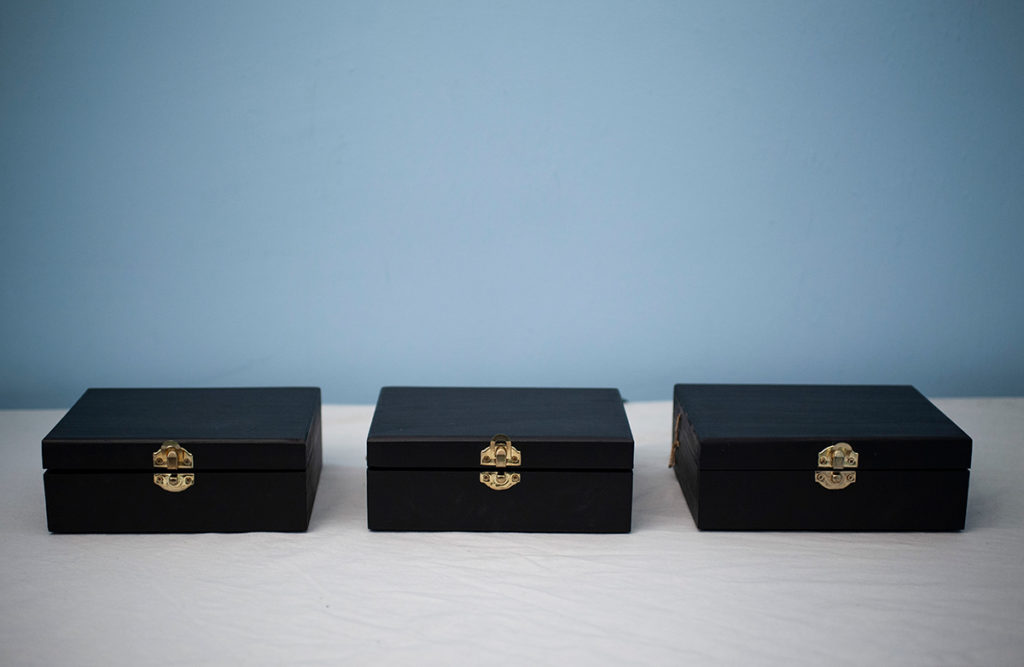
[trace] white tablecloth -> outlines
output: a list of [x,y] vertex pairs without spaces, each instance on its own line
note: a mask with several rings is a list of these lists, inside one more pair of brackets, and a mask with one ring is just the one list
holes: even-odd
[[628,404],[627,409],[637,444],[632,535],[599,535],[371,533],[365,527],[364,449],[372,406],[324,406],[324,470],[308,534],[98,535],[49,535],[45,526],[39,442],[61,415],[60,411],[3,411],[0,419],[0,665],[402,664],[633,663],[1024,665],[1024,450],[1024,399],[948,399],[935,402],[975,439],[967,531],[952,534],[698,533],[672,472],[666,466],[671,415],[669,402]]

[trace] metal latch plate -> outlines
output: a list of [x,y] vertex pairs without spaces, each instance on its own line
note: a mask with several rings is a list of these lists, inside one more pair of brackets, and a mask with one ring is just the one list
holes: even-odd
[[483,449],[480,453],[480,464],[486,466],[491,466],[499,468],[503,468],[507,466],[520,466],[522,457],[520,452],[517,448],[513,446],[509,437],[503,434],[496,434],[491,440],[489,446]]
[[828,490],[838,490],[843,489],[856,482],[857,472],[849,469],[859,467],[859,455],[848,442],[839,442],[822,449],[818,454],[818,467],[831,470],[817,470],[814,474],[815,482]]
[[510,466],[519,467],[522,462],[522,454],[512,443],[510,438],[503,434],[496,434],[491,440],[489,446],[480,451],[480,465],[498,468],[494,471],[480,472],[479,477],[480,482],[492,490],[500,491],[509,489],[519,483],[521,479],[521,473],[506,472],[505,468]]
[[493,472],[484,472],[480,473],[480,482],[493,490],[499,491],[508,489],[519,483],[521,479],[520,473],[506,473],[502,471],[497,471]]
[[854,468],[858,467],[859,463],[859,454],[853,450],[852,446],[845,442],[839,442],[825,448],[818,453],[818,467],[835,469]]
[[192,454],[178,443],[172,440],[168,440],[163,442],[161,446],[157,451],[153,452],[153,467],[160,468],[165,468],[170,470],[183,469],[192,469],[194,460]]
[[[173,439],[163,442],[160,448],[152,454],[153,466],[173,471],[181,469],[192,469],[194,465],[194,458],[192,454]],[[195,475],[191,473],[154,473],[153,478],[153,483],[165,491],[176,493],[184,491],[192,487],[195,483]]]
[[157,486],[166,491],[175,493],[184,491],[193,486],[195,482],[195,475],[191,473],[172,474],[168,473],[158,473],[153,475],[153,481]]

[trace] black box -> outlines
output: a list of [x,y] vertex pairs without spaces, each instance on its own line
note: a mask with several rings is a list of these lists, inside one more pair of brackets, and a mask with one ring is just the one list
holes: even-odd
[[370,530],[578,532],[609,533],[631,530],[633,440],[620,395],[617,389],[441,388],[386,387],[381,390],[367,440],[367,488],[368,522]]
[[676,384],[674,398],[672,464],[698,528],[705,530],[803,530],[956,531],[964,528],[971,457],[971,439],[912,386],[740,385]]
[[88,389],[41,443],[48,529],[56,533],[87,533],[304,531],[308,526],[321,469],[320,389],[316,388],[228,388],[224,389]]

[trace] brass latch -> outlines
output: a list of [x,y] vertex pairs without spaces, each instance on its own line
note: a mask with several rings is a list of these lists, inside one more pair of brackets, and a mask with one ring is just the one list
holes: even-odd
[[192,454],[178,444],[176,441],[169,440],[162,443],[160,449],[153,453],[153,467],[174,470],[181,468],[185,469],[189,469],[193,468],[193,459]]
[[493,472],[480,472],[480,482],[494,490],[505,490],[519,483],[521,477],[520,473],[506,473],[503,469],[509,466],[520,466],[522,458],[520,451],[512,445],[510,438],[503,434],[496,434],[491,440],[489,446],[480,451],[480,464],[484,466],[492,466],[500,469]]
[[[173,440],[169,440],[162,443],[161,447],[153,453],[153,467],[176,471],[182,469],[193,469],[194,461],[192,454]],[[176,473],[154,473],[153,478],[154,484],[167,492],[180,492],[192,487],[196,481],[193,473]]]
[[154,474],[153,479],[154,483],[162,489],[169,492],[179,492],[184,491],[194,485],[194,474],[190,473],[174,474],[162,473],[164,474]]
[[494,472],[486,472],[480,473],[480,482],[493,490],[506,490],[519,483],[521,477],[520,473],[507,473],[503,471],[496,471]]
[[818,453],[818,467],[832,469],[831,472],[820,470],[816,471],[814,477],[816,482],[825,488],[831,490],[837,490],[842,489],[856,482],[856,472],[846,469],[859,467],[859,455],[847,442],[840,442],[825,448]]
[[513,446],[509,437],[502,434],[497,434],[491,440],[489,446],[482,450],[480,454],[480,464],[482,465],[503,468],[507,466],[517,466],[521,465],[521,455],[518,449]]

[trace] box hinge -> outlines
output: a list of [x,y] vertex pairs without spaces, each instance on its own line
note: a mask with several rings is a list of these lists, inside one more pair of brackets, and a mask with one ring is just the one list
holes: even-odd
[[[154,467],[175,471],[182,469],[192,469],[194,465],[194,456],[174,440],[163,441],[160,448],[152,454]],[[182,492],[192,487],[195,483],[195,475],[191,473],[175,473],[154,473],[152,482],[162,489],[169,492]]]
[[499,469],[492,472],[481,472],[479,476],[480,482],[493,490],[506,490],[519,483],[521,479],[521,473],[508,473],[503,469],[510,466],[521,466],[522,456],[519,450],[513,446],[509,436],[502,434],[496,434],[491,440],[489,446],[480,451],[480,464],[484,466],[491,466]]
[[817,470],[814,474],[815,481],[824,488],[831,490],[837,490],[845,488],[856,482],[857,474],[848,468],[856,468],[859,464],[859,455],[847,442],[839,442],[825,448],[818,453],[818,467],[832,470]]
[[674,467],[676,463],[676,459],[677,451],[680,445],[680,434],[681,422],[683,414],[680,409],[676,416],[673,432],[673,438],[668,466],[670,468]]

